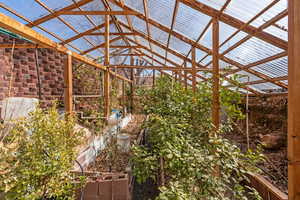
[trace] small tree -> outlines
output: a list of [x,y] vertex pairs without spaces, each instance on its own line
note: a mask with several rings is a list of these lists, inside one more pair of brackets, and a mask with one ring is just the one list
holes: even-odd
[[144,182],[148,177],[160,182],[161,187],[159,188],[161,192],[157,199],[187,200],[210,199],[208,200],[223,199],[261,199],[255,190],[243,184],[247,181],[247,172],[255,172],[257,169],[254,164],[262,160],[262,155],[258,153],[250,151],[245,154],[241,152],[239,148],[228,141],[222,135],[231,130],[232,120],[239,119],[243,117],[238,105],[241,101],[241,95],[236,91],[231,91],[223,87],[220,88],[220,104],[227,116],[227,120],[223,121],[220,130],[216,131],[211,119],[212,91],[210,82],[203,82],[198,84],[198,89],[195,93],[190,89],[186,89],[179,84],[172,82],[168,77],[164,77],[157,80],[156,87],[150,90],[144,90],[139,92],[144,108],[145,113],[149,116],[145,125],[148,130],[148,139],[149,145],[145,146],[133,146],[133,163],[134,167],[133,171],[139,182]]
[[17,121],[7,135],[0,144],[0,191],[3,192],[6,199],[43,199],[47,198],[66,199],[73,199],[76,185],[74,176],[70,172],[74,164],[76,153],[75,149],[81,140],[82,133],[78,132],[74,133],[74,119],[69,116],[68,120],[61,119],[54,105],[53,107],[46,111],[39,108],[31,114],[29,118]]

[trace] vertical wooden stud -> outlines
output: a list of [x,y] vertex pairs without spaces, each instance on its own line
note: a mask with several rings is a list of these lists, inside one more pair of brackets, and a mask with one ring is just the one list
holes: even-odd
[[[184,71],[184,77],[185,89],[187,89],[188,85],[188,83],[187,80],[188,82],[187,77],[188,76],[187,71]],[[186,62],[184,62],[184,66],[186,69]]]
[[155,69],[153,69],[153,87],[155,87]]
[[[109,68],[107,68],[107,69],[104,73],[104,115],[106,119],[108,119],[110,112],[110,75]],[[104,65],[108,67],[109,67],[110,60],[109,49],[109,27],[110,26],[109,21],[109,15],[105,15],[105,31],[104,35],[105,39],[105,56]]]
[[299,105],[300,97],[300,67],[300,59],[299,55],[300,49],[300,0],[289,0],[288,3],[289,32],[288,45],[288,86],[288,197],[289,200],[300,200],[300,109]]
[[192,84],[193,92],[196,92],[196,49],[194,48],[192,48]]
[[73,92],[72,75],[72,57],[71,52],[67,54],[67,58],[65,59],[64,70],[64,80],[65,84],[64,93],[64,98],[65,110],[66,114],[72,114],[73,110],[73,98],[72,94]]
[[[134,68],[132,68],[130,72],[132,73],[130,73],[131,75],[131,79],[132,83],[130,84],[131,88],[130,86],[131,90],[131,98],[130,96],[131,104],[130,102],[131,108],[131,113],[133,113],[134,100],[134,96],[135,90],[134,92],[135,86],[135,81],[134,72]],[[130,65],[133,66],[134,64],[134,60],[133,56],[131,56]]]
[[213,88],[212,103],[212,121],[216,129],[218,130],[220,125],[220,106],[219,87],[220,82],[219,77],[220,79],[219,70],[219,23],[217,18],[214,18],[212,28],[213,28],[212,39],[213,45],[212,49],[213,69],[213,83],[212,90]]

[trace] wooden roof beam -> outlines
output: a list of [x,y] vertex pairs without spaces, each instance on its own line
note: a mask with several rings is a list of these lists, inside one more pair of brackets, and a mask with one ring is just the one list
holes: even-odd
[[[151,65],[152,66],[135,65],[112,65],[112,67],[121,68],[126,68],[143,69],[149,69],[162,70],[179,71],[191,71],[194,69],[190,68],[186,68],[170,66],[163,65],[159,66]],[[212,71],[211,69],[203,68],[197,68],[194,70],[199,71]]]
[[55,14],[58,15],[138,15],[139,13],[132,11],[125,11],[127,10],[121,11],[78,11],[68,10],[66,11],[60,11]]
[[90,29],[80,33],[74,36],[69,38],[62,42],[60,43],[63,45],[71,42],[82,37],[86,35],[89,35],[91,33],[104,27],[106,25],[103,23],[99,25]]
[[100,64],[98,64],[89,59],[69,50],[65,47],[47,38],[39,33],[36,32],[30,28],[5,15],[1,13],[0,14],[0,27],[17,34],[34,42],[40,45],[44,46],[48,48],[51,48],[65,54],[72,54],[73,58],[77,60],[87,64],[101,69],[106,70],[106,67]]
[[52,12],[52,13],[42,17],[36,20],[35,20],[31,23],[27,24],[27,26],[32,27],[36,26],[47,21],[57,17],[59,12],[71,10],[84,5],[93,1],[94,0],[82,0],[78,2],[70,5],[66,7],[60,9],[54,12]]
[[259,65],[264,64],[268,62],[270,62],[274,60],[279,59],[283,57],[287,56],[288,52],[286,51],[280,53],[266,58],[249,64],[244,67],[241,69],[232,70],[225,74],[228,75],[233,74],[242,70],[248,69]]
[[[105,47],[105,43],[106,42],[102,43],[101,44],[86,50],[85,51],[80,54],[83,55],[84,55],[99,48],[104,48]],[[117,37],[113,39],[110,40],[110,44],[111,43],[113,42],[121,39],[120,35],[119,37]]]
[[[115,33],[110,33],[110,35],[119,35],[123,36],[132,35],[136,35],[136,33],[132,33],[122,32],[113,32]],[[104,36],[105,33],[101,33],[95,32],[97,33],[90,33],[84,35],[97,36]]]
[[[176,0],[175,3],[174,9],[173,12],[172,20],[171,24],[171,28],[170,30],[172,31],[174,27],[175,22],[178,10],[178,0]],[[169,48],[169,46],[171,35],[169,31],[168,35],[167,44],[167,48]],[[165,57],[166,59],[168,54],[168,53],[166,50]]]
[[[267,33],[263,31],[260,32],[256,27],[250,25],[246,25],[244,29],[242,30],[251,35],[252,35],[257,32],[256,37],[258,38],[273,45],[285,50],[287,50],[288,45],[287,42],[271,34]],[[179,1],[192,8],[209,16],[213,17],[217,17],[220,13],[219,11],[198,1],[190,0],[179,0]],[[245,23],[227,14],[223,13],[219,16],[219,20],[235,28],[239,29],[240,27],[245,25]]]

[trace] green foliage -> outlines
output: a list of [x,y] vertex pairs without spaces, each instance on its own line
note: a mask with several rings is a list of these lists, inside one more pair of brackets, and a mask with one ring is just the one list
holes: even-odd
[[[149,131],[148,138],[149,142],[149,146],[135,146],[133,149],[133,155],[134,173],[137,177],[137,181],[144,182],[147,178],[151,178],[157,181],[157,174],[163,170],[168,181],[165,185],[160,187],[161,192],[158,199],[170,199],[174,200],[185,199],[247,199],[247,195],[255,199],[259,199],[255,192],[251,192],[242,181],[247,181],[247,172],[253,172],[257,171],[255,164],[263,159],[262,155],[257,152],[250,151],[245,154],[241,153],[240,149],[225,139],[222,135],[231,130],[231,122],[234,120],[244,118],[240,110],[238,105],[241,101],[241,95],[236,91],[230,91],[225,88],[221,87],[220,92],[220,101],[223,114],[226,116],[219,130],[216,131],[211,119],[212,94],[210,81],[199,83],[197,92],[193,93],[190,89],[186,89],[179,84],[172,82],[168,77],[163,77],[157,80],[155,88],[148,90],[140,90],[138,93],[144,105],[144,112],[148,114],[149,118],[145,125]],[[163,165],[159,164],[162,157]]]
[[29,118],[20,120],[15,123],[9,133],[0,144],[0,191],[4,191],[6,199],[18,199],[23,200],[42,199],[52,197],[59,199],[73,199],[75,190],[79,184],[75,185],[75,177],[70,172],[73,166],[76,155],[75,149],[81,140],[82,134],[80,131],[75,133],[73,129],[74,125],[74,119],[70,117],[66,120],[60,119],[59,114],[54,106],[45,112],[40,108],[31,114]]

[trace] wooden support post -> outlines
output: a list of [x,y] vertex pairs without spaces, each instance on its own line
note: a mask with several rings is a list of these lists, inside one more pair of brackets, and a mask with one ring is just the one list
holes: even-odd
[[[184,77],[185,89],[187,89],[188,85],[188,76],[187,71],[184,71]],[[186,62],[184,62],[184,68],[186,68]]]
[[[131,76],[131,81],[132,81],[130,85],[131,92],[131,96],[130,99],[131,103],[130,104],[131,106],[130,110],[132,114],[133,112],[134,108],[133,110],[134,102],[135,84],[134,69],[132,68],[130,72]],[[134,59],[131,55],[130,64],[133,65],[134,65]]]
[[155,86],[155,68],[153,71],[153,89]]
[[108,67],[110,62],[109,47],[110,43],[109,45],[109,15],[105,15],[105,58],[104,63],[107,68],[107,69],[104,73],[104,116],[107,121],[110,114],[110,71],[109,73],[110,69]]
[[288,31],[289,29],[288,48],[288,101],[288,197],[289,200],[300,200],[300,108],[298,104],[300,100],[300,78],[299,80],[300,72],[300,59],[299,55],[300,47],[300,0],[288,0],[288,12],[289,24]]
[[197,85],[196,78],[196,71],[197,73],[196,68],[196,49],[194,48],[192,48],[192,84],[193,92],[196,92],[196,83]]
[[126,102],[125,95],[125,82],[126,81],[122,80],[122,102],[123,112],[125,115],[125,100]]
[[65,81],[64,95],[65,113],[68,114],[72,114],[73,110],[73,98],[72,94],[73,89],[72,78],[72,57],[71,52],[69,52],[65,61],[64,70],[64,83]]
[[219,23],[217,18],[214,18],[213,21],[213,33],[212,38],[213,46],[212,50],[213,58],[213,83],[212,90],[213,88],[212,105],[212,121],[217,131],[219,129],[220,123],[220,104],[219,89],[220,79],[219,81],[220,76],[219,71]]

